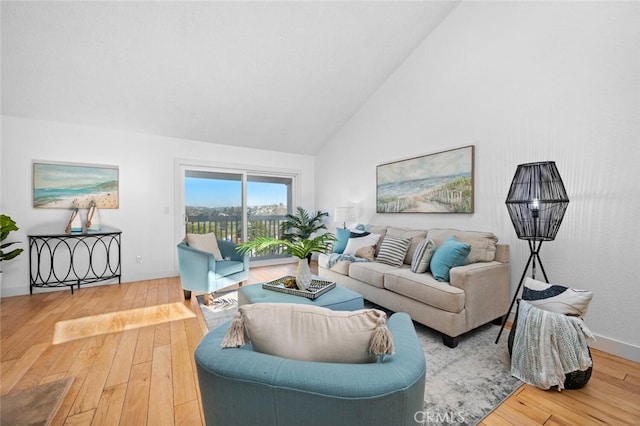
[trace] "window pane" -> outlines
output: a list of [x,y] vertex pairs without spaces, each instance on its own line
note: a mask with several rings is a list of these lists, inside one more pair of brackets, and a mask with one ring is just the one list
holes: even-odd
[[188,170],[185,174],[185,212],[188,218],[186,233],[205,233],[214,232],[217,238],[237,242],[242,240],[242,175],[223,173],[196,171]]
[[[280,237],[280,225],[289,211],[290,207],[292,179],[279,177],[265,176],[247,176],[247,234],[249,240],[258,237]],[[253,257],[267,258],[282,255],[282,249],[273,249],[258,253],[252,253]]]

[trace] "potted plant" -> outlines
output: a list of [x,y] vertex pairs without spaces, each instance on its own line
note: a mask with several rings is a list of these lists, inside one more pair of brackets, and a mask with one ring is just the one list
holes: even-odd
[[16,222],[12,220],[10,216],[4,215],[0,215],[0,274],[2,270],[1,266],[3,261],[10,260],[16,257],[23,252],[23,248],[14,248],[9,251],[5,251],[11,246],[20,242],[15,241],[11,242],[5,242],[11,232],[16,231],[19,229],[16,225]]
[[[280,225],[280,232],[283,239],[293,242],[310,238],[316,232],[327,229],[326,225],[323,222],[323,218],[328,216],[327,212],[316,211],[313,216],[307,211],[301,207],[298,207],[296,214],[287,214],[285,219]],[[311,252],[306,258],[309,263],[311,259]]]
[[[237,246],[237,251],[243,254],[254,251],[258,252],[266,249],[278,247],[283,248],[284,253],[299,258],[298,267],[296,273],[296,283],[300,289],[308,289],[311,282],[311,275],[308,261],[313,253],[327,253],[331,248],[331,243],[335,240],[335,236],[330,233],[323,233],[311,238],[311,233],[323,229],[327,229],[325,225],[319,222],[320,218],[328,214],[319,212],[312,218],[304,209],[298,208],[298,216],[291,215],[287,215],[292,224],[295,223],[303,226],[298,226],[290,225],[286,227],[287,233],[283,232],[282,238],[280,239],[273,237],[257,237],[248,242],[242,243]],[[310,228],[315,230],[307,233]],[[284,223],[280,228],[284,230]]]

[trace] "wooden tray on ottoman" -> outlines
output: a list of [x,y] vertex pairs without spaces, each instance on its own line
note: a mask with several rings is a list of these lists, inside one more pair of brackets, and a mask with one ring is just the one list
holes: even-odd
[[337,283],[319,279],[312,279],[309,290],[303,290],[296,288],[289,288],[285,287],[284,282],[296,277],[288,275],[272,281],[262,284],[262,288],[283,293],[299,296],[314,300],[323,294],[329,291],[335,287]]

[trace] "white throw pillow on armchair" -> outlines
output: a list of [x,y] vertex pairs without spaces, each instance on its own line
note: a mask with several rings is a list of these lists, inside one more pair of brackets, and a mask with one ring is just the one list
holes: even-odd
[[213,233],[208,233],[206,234],[187,234],[187,243],[190,247],[207,252],[211,253],[216,260],[222,260],[223,258],[220,250],[218,245],[216,235]]

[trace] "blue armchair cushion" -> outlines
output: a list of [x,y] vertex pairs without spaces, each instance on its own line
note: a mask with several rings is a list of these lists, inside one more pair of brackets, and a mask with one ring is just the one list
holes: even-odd
[[215,273],[219,276],[227,276],[236,273],[244,271],[244,266],[242,262],[238,261],[224,260],[216,261]]

